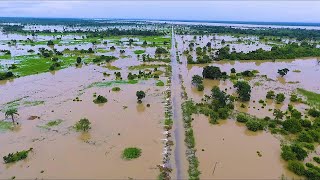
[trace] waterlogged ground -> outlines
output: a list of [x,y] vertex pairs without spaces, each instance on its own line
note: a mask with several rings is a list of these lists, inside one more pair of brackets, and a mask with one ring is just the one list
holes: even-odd
[[[171,105],[165,104],[166,99],[165,92],[170,88],[155,85],[160,80],[166,84],[170,74],[168,70],[169,60],[175,59],[174,51],[156,58],[155,53],[156,47],[164,47],[170,50],[170,36],[143,37],[139,36],[117,36],[105,38],[88,38],[82,34],[61,34],[62,26],[43,26],[39,27],[29,25],[25,29],[58,29],[55,35],[40,34],[36,36],[17,34],[0,34],[0,49],[11,50],[11,55],[0,54],[0,70],[7,70],[14,63],[19,68],[11,70],[17,75],[22,76],[10,80],[0,81],[0,120],[10,122],[10,118],[4,119],[4,109],[17,108],[20,115],[15,118],[19,124],[10,129],[0,128],[1,158],[9,153],[33,148],[27,159],[11,164],[0,163],[0,179],[34,179],[38,178],[51,179],[91,179],[95,178],[128,179],[155,179],[159,174],[158,165],[163,165],[164,142],[168,142],[163,127],[165,115]],[[210,41],[214,50],[227,45],[233,50],[239,52],[247,52],[259,49],[270,50],[273,44],[284,45],[293,39],[260,41],[259,37],[251,36],[210,35],[201,36],[185,35],[174,35],[177,44],[172,44],[177,51],[179,63],[174,63],[171,90],[177,99],[173,100],[173,117],[182,120],[180,106],[183,100],[179,97],[182,93],[181,84],[185,87],[188,98],[199,103],[205,94],[210,95],[213,86],[218,86],[229,94],[237,95],[232,80],[204,80],[204,91],[200,92],[191,83],[192,75],[202,75],[203,67],[209,65],[217,66],[229,74],[232,67],[238,72],[255,69],[259,72],[255,77],[245,78],[252,86],[251,101],[246,103],[235,102],[235,110],[261,118],[268,116],[273,117],[273,109],[287,110],[289,103],[305,115],[309,106],[301,103],[291,103],[289,97],[298,88],[320,93],[319,79],[320,69],[319,58],[310,58],[280,61],[221,61],[208,64],[187,65],[187,58],[183,53],[192,41],[195,47],[203,47]],[[194,121],[192,122],[201,179],[262,179],[299,178],[287,170],[286,163],[281,160],[280,144],[283,138],[264,131],[256,133],[249,132],[244,125],[237,123],[232,117],[215,125],[210,124],[208,118],[202,115],[193,115]],[[188,162],[185,158],[184,129],[182,122],[174,122],[173,132],[174,150],[170,162],[173,168],[172,177],[187,177]],[[40,57],[37,53],[41,47],[52,50],[56,49],[64,54],[58,57],[62,64],[58,71],[49,71],[52,59]],[[121,153],[125,147],[137,147],[143,150],[140,158],[132,160],[123,160]],[[92,128],[86,133],[76,132],[73,125],[82,118],[89,118]],[[266,100],[266,93],[271,90],[285,94],[286,98],[283,103],[278,104],[271,100]],[[137,74],[140,70],[161,76],[157,78],[142,78],[134,80],[127,80],[129,72]],[[117,57],[110,62],[93,63],[93,59],[103,55]],[[101,95],[107,98],[108,102],[100,105],[93,103],[94,95]],[[142,104],[137,104],[136,91],[144,90],[146,94]],[[284,77],[278,76],[277,69],[287,68],[291,71]],[[154,59],[150,62],[143,62],[141,54],[148,54]],[[93,48],[94,54],[80,54],[79,50]],[[76,57],[82,57],[83,63],[75,67]],[[52,121],[60,122],[53,127],[46,124]],[[122,79],[115,77],[114,72],[121,72]],[[48,40],[54,40],[54,46],[47,46]],[[156,29],[156,27],[139,26],[143,29]],[[112,87],[120,87],[120,92],[112,91]],[[190,53],[196,60],[196,51]],[[266,105],[262,105],[259,100],[265,101]],[[147,46],[142,45],[143,41],[147,41]],[[129,39],[133,39],[133,43],[129,45]],[[113,45],[116,50],[109,50]],[[123,29],[133,28],[124,26]]]
[[[244,79],[252,86],[251,99],[248,103],[235,102],[235,110],[246,113],[261,118],[268,116],[273,118],[273,109],[280,109],[284,111],[288,109],[288,104],[292,105],[303,114],[306,114],[306,109],[311,108],[307,105],[302,103],[294,103],[290,102],[290,94],[297,93],[296,88],[302,88],[319,93],[320,91],[320,79],[316,78],[320,71],[319,58],[309,58],[289,60],[263,61],[222,61],[205,64],[199,64],[187,65],[187,57],[183,53],[184,50],[189,49],[189,42],[195,43],[194,49],[205,46],[208,42],[212,42],[212,48],[218,48],[222,47],[221,41],[223,38],[230,47],[234,47],[237,52],[241,51],[246,52],[262,48],[266,50],[270,48],[268,44],[261,42],[256,38],[252,37],[246,38],[253,42],[245,44],[237,42],[237,38],[230,36],[195,36],[176,36],[178,53],[180,61],[180,73],[183,77],[185,89],[189,99],[191,99],[195,102],[200,102],[204,95],[210,95],[213,86],[217,86],[228,94],[237,95],[233,82],[229,79],[225,80],[214,80],[204,79],[203,83],[204,87],[204,91],[198,91],[196,87],[191,84],[193,74],[202,76],[203,67],[210,65],[220,67],[221,71],[224,71],[230,74],[230,69],[235,68],[236,72],[241,72],[247,70],[257,70],[259,73],[254,77]],[[200,179],[279,179],[285,177],[290,178],[301,179],[287,169],[287,163],[281,159],[281,141],[284,140],[280,135],[274,135],[269,132],[264,131],[255,133],[250,131],[242,124],[236,122],[233,118],[221,121],[216,125],[209,124],[209,118],[203,115],[193,115],[194,121],[192,122],[197,151],[196,154],[199,160]],[[266,100],[266,93],[272,89],[276,93],[284,93],[287,99],[282,103],[278,104],[271,100]],[[290,71],[285,77],[280,77],[277,71],[283,68],[288,68]],[[258,102],[260,99],[266,102],[265,106]],[[190,54],[196,59],[196,54],[194,50]],[[246,107],[240,107],[243,103]],[[263,156],[258,156],[258,152]]]

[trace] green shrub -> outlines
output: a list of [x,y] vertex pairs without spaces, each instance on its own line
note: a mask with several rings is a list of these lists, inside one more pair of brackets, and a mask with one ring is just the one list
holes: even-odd
[[91,124],[89,120],[85,118],[82,119],[81,119],[75,124],[75,128],[77,131],[81,131],[85,132],[89,130],[90,128],[91,130],[90,124]]
[[251,119],[247,121],[246,124],[248,130],[253,131],[255,132],[259,130],[263,130],[264,127],[263,126],[262,122],[261,122],[257,120],[253,120]]
[[291,102],[297,102],[298,100],[298,98],[296,94],[291,94],[290,99]]
[[303,131],[299,133],[298,137],[298,141],[302,142],[306,142],[311,143],[314,141],[313,137],[307,132],[305,131]]
[[302,162],[294,160],[293,161],[289,161],[288,164],[288,169],[295,173],[296,174],[301,176],[304,175],[305,171],[305,168]]
[[313,160],[319,164],[320,164],[320,158],[318,157],[313,157]]
[[97,104],[106,103],[108,101],[107,98],[104,97],[100,95],[98,95],[96,99],[93,100],[93,102]]
[[219,108],[218,110],[219,118],[223,119],[227,119],[229,115],[229,109],[225,108]]
[[33,148],[28,149],[30,150],[24,150],[19,152],[19,151],[15,153],[10,153],[6,156],[3,157],[3,159],[6,164],[9,163],[16,162],[24,159],[27,158],[29,152],[33,150]]
[[275,92],[273,91],[268,91],[266,97],[268,99],[274,99],[275,97]]
[[46,126],[50,127],[59,125],[59,124],[63,121],[59,119],[60,120],[57,120],[51,121],[46,124]]
[[320,111],[317,110],[313,108],[308,110],[308,114],[313,117],[320,117]]
[[307,151],[304,150],[302,146],[297,144],[293,144],[291,147],[292,151],[296,154],[297,160],[301,160],[300,161],[304,160],[307,156],[308,155]]
[[285,145],[281,147],[282,152],[281,153],[281,157],[285,160],[287,161],[292,160],[296,160],[296,158],[297,160],[296,155],[292,150],[290,146]]
[[113,86],[112,91],[120,91],[121,90],[120,87],[114,87]]
[[284,129],[289,132],[292,133],[296,133],[301,131],[302,129],[302,127],[300,121],[296,119],[288,119],[290,120],[285,120],[282,124]]
[[140,148],[132,147],[128,147],[130,148],[125,148],[122,154],[122,157],[127,160],[135,159],[141,156],[142,150]]
[[247,122],[250,118],[243,113],[239,113],[236,118],[237,121],[243,123]]
[[203,84],[199,84],[197,87],[198,92],[199,91],[203,91],[204,89],[204,88]]
[[163,82],[159,80],[158,82],[157,80],[156,86],[164,86],[164,82]]
[[285,95],[282,93],[278,93],[280,94],[277,94],[275,99],[277,104],[278,104],[282,103],[285,99]]

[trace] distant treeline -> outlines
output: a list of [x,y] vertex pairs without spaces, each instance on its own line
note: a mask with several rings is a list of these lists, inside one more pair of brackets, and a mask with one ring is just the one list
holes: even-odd
[[[89,37],[101,37],[112,36],[127,35],[131,35],[152,36],[161,36],[166,34],[165,32],[154,30],[150,30],[130,29],[126,29],[110,28],[112,29],[102,30],[89,30],[91,29],[85,30],[78,29],[72,30],[64,31],[61,33],[65,32],[70,33],[80,33],[85,34]],[[34,31],[35,30],[23,30],[24,26],[20,25],[3,25],[1,30],[5,33],[19,33],[30,34],[45,33],[49,34],[52,33],[56,33],[59,31],[55,30],[51,31],[52,30],[41,30],[43,31],[38,30]]]
[[22,25],[54,25],[75,26],[108,26],[127,25],[131,25],[129,26],[137,25],[137,26],[141,25],[145,25],[146,24],[141,24],[141,21],[121,21],[106,19],[90,19],[70,18],[33,18],[25,17],[27,18],[21,17],[0,17],[0,23],[18,23]]
[[253,35],[258,36],[262,38],[265,36],[276,36],[280,37],[297,38],[297,40],[303,40],[307,39],[320,40],[320,30],[310,29],[288,28],[245,28],[247,29],[236,28],[228,26],[213,26],[195,25],[191,26],[191,25],[185,26],[191,29],[190,30],[182,29],[178,30],[176,34],[193,34],[204,35],[210,33],[223,33],[230,34],[249,35]]
[[259,60],[280,59],[291,59],[305,57],[319,57],[320,55],[320,48],[316,48],[316,45],[304,42],[300,45],[297,43],[291,43],[283,46],[277,47],[279,46],[272,47],[271,51],[267,51],[260,48],[260,49],[246,53],[240,52],[230,52],[230,47],[228,46],[221,48],[216,52],[214,60],[221,60],[225,59],[234,60]]

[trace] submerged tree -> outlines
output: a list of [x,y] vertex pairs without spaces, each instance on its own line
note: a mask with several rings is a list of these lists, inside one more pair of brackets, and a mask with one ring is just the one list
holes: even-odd
[[14,115],[19,115],[17,109],[13,108],[14,109],[9,109],[5,112],[5,116],[6,118],[10,116],[11,116],[12,121],[13,125],[15,123],[14,119]]
[[143,91],[137,91],[136,94],[138,101],[138,103],[141,103],[143,98],[145,97],[145,92]]
[[289,69],[285,68],[283,69],[278,69],[278,74],[282,76],[282,77],[286,75],[289,71]]

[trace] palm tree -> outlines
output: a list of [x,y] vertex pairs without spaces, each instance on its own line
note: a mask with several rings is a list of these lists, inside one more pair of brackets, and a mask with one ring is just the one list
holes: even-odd
[[10,116],[11,116],[11,117],[13,124],[15,123],[14,119],[14,115],[19,115],[17,111],[17,109],[9,109],[5,112],[5,116],[6,118]]

